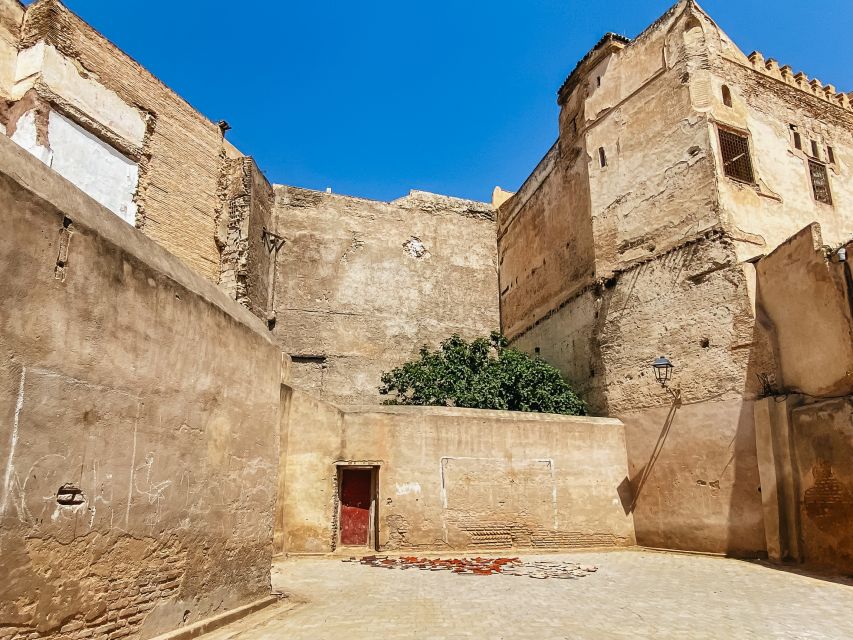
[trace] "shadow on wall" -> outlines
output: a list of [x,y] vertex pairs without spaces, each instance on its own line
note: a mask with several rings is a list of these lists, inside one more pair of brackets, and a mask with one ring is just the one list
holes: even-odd
[[[737,427],[733,442],[734,479],[729,508],[729,523],[727,551],[736,551],[735,555],[743,555],[742,542],[742,530],[732,523],[758,519],[762,524],[762,534],[764,526],[764,516],[760,500],[761,488],[758,473],[758,465],[754,410],[755,401],[766,392],[765,381],[776,377],[772,342],[768,330],[770,321],[757,306],[756,316],[753,322],[752,335],[742,392],[742,399]],[[755,501],[745,503],[737,497],[748,494],[759,495],[759,515],[746,511],[755,508]],[[764,548],[756,556],[767,557],[766,538]],[[747,469],[744,464],[748,459],[755,467]]]
[[[633,513],[645,485],[652,472],[655,465],[663,449],[678,410],[681,406],[680,393],[673,397],[672,403],[657,441],[648,462],[642,468],[637,481],[628,485],[634,487],[628,507],[626,509],[626,514]],[[620,499],[622,496],[622,485],[620,485]],[[623,507],[625,502],[623,498]],[[625,482],[629,482],[627,478]]]

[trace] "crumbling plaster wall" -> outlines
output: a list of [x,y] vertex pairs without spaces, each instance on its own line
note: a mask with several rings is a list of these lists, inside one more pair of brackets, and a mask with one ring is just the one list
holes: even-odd
[[276,185],[273,225],[285,239],[276,262],[274,337],[293,358],[294,384],[330,401],[346,403],[379,401],[380,374],[414,357],[424,343],[432,349],[455,332],[468,339],[485,335],[499,327],[494,211],[486,204],[418,192],[390,203],[379,202]]
[[[697,109],[713,98],[703,89],[702,78],[712,63],[702,13],[693,3],[681,2],[628,45],[609,35],[580,64],[561,90],[560,140],[570,140],[576,129],[583,138],[588,171],[594,259],[593,280],[550,312],[512,340],[514,346],[539,355],[556,366],[585,396],[594,412],[622,418],[626,427],[638,542],[649,545],[750,555],[763,552],[764,545],[752,406],[759,386],[756,374],[774,370],[767,337],[754,318],[750,295],[749,266],[739,264],[736,243],[720,219],[717,171],[708,114]],[[654,383],[650,363],[664,353],[676,364],[677,401]],[[563,278],[567,290],[578,285],[575,280]]]
[[[0,0],[0,98],[9,99],[12,94],[12,89],[15,79],[15,70],[17,54],[17,45],[24,14],[24,6],[17,0]],[[5,127],[5,103],[0,109],[0,127]]]
[[217,222],[217,243],[221,250],[219,285],[232,297],[249,308],[255,315],[267,321],[275,318],[269,314],[272,310],[272,282],[275,255],[282,245],[278,237],[269,235],[272,230],[273,189],[251,157],[239,156],[225,159],[220,180],[220,209]]
[[[56,0],[39,0],[27,8],[21,33],[13,94],[24,106],[37,98],[83,127],[138,165],[138,185],[134,194],[136,226],[203,276],[214,282],[219,278],[219,252],[216,242],[216,217],[220,202],[218,188],[221,166],[229,151],[218,126],[209,121],[142,67]],[[12,113],[10,127],[20,113]]]
[[768,319],[776,362],[775,388],[817,397],[853,395],[853,279],[849,260],[853,251],[853,240],[847,244],[848,261],[840,262],[836,251],[828,257],[824,251],[821,227],[814,222],[793,236],[757,263],[757,301],[761,313]]
[[[755,414],[766,540],[770,557],[775,560],[795,560],[848,574],[853,568],[853,542],[850,535],[853,518],[853,384],[853,275],[849,262],[840,260],[837,252],[826,256],[819,224],[812,223],[757,262],[757,305],[771,335],[776,361],[776,378],[768,391],[771,395],[756,403]],[[848,257],[853,247],[852,242],[847,244]]]
[[[513,344],[529,353],[539,349],[541,357],[572,375],[587,375],[584,383],[578,385],[596,413],[618,416],[625,424],[634,501],[635,528],[641,545],[691,549],[747,555],[762,551],[763,543],[751,403],[759,385],[755,372],[772,371],[765,337],[754,330],[745,277],[736,259],[732,241],[720,233],[710,232],[708,236],[625,271],[574,300]],[[649,364],[664,353],[676,364],[674,384],[681,394],[677,402],[656,384]]]
[[[846,95],[835,91],[835,87],[793,72],[790,68],[754,52],[748,59],[709,18],[700,14],[710,55],[711,67],[702,71],[694,83],[698,91],[710,97],[694,106],[711,120],[710,130],[719,179],[718,186],[722,222],[737,241],[739,260],[748,260],[771,251],[793,234],[812,222],[820,223],[827,244],[835,244],[853,238],[853,141],[853,110]],[[756,180],[755,186],[724,177],[717,133],[717,125],[743,131],[749,135],[751,158]],[[818,202],[813,194],[808,162],[812,140],[817,141],[820,161],[826,163],[833,203]],[[795,147],[791,125],[796,126],[801,138],[801,151]],[[722,102],[723,85],[729,88],[732,103],[730,107]],[[832,147],[833,159],[828,158],[827,146]]]
[[216,288],[7,139],[0,137],[0,207],[5,213],[5,231],[0,238],[0,270],[3,274],[4,303],[0,309],[0,404],[2,448],[0,502],[3,579],[0,588],[0,636],[3,640],[148,638],[269,595],[277,468],[281,357],[259,320]]
[[627,485],[624,432],[618,420],[435,407],[349,407],[339,411],[301,392],[294,390],[291,399],[283,514],[283,549],[290,553],[330,551],[337,546],[336,501],[337,464],[357,464],[379,466],[378,507],[379,549],[429,549],[468,550],[502,548],[571,548],[597,546],[625,546],[634,544],[632,517],[626,514],[620,493]]

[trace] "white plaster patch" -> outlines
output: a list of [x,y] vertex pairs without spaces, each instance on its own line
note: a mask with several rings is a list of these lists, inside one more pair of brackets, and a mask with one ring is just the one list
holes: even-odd
[[17,120],[16,127],[11,139],[45,164],[51,166],[52,152],[50,148],[38,144],[35,119],[35,111],[32,110],[25,113]]
[[130,224],[135,226],[137,207],[133,199],[138,180],[138,167],[136,163],[81,127],[56,112],[50,111],[48,134],[53,157],[50,166],[58,173],[72,182],[94,199]]
[[413,236],[403,244],[404,249],[406,253],[415,258],[421,258],[425,256],[428,256],[429,252],[422,241],[418,238]]
[[415,482],[409,483],[396,483],[396,495],[401,496],[411,494],[421,494],[421,488],[419,483]]

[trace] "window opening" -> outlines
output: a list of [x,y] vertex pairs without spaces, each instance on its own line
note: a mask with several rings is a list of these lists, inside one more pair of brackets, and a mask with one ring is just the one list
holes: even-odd
[[600,167],[604,167],[607,166],[607,161],[605,149],[603,147],[599,147],[599,155]]
[[832,146],[827,146],[827,156],[829,163],[830,163],[834,164],[835,162],[834,150]]
[[809,159],[809,167],[814,196],[817,201],[832,205],[831,193],[829,187],[828,173],[824,164]]
[[724,129],[719,129],[719,135],[724,171],[725,175],[734,179],[750,183],[754,183],[753,169],[749,152],[749,142],[747,137]]
[[819,151],[818,144],[816,140],[811,140],[811,144],[812,156],[816,158],[819,158]]
[[728,107],[732,107],[732,99],[730,90],[727,85],[722,85],[722,97],[724,105]]

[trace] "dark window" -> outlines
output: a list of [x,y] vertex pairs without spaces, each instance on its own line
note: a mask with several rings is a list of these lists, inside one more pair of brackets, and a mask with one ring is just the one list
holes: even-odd
[[811,140],[811,144],[812,156],[816,158],[819,158],[819,151],[818,144],[816,140]]
[[793,135],[794,139],[794,145],[796,149],[801,150],[802,150],[802,143],[801,136],[799,132],[794,131]]
[[835,161],[834,150],[832,146],[827,146],[827,156],[829,163],[833,163],[834,165]]
[[825,165],[819,162],[813,160],[809,160],[809,167],[814,196],[817,201],[832,205],[832,201],[828,178],[828,174]]
[[598,151],[599,153],[599,157],[600,165],[603,169],[607,164],[606,153],[604,148],[600,147]]
[[747,137],[724,129],[719,129],[719,135],[724,171],[725,175],[741,181],[752,183],[754,182],[753,170],[749,153],[749,142]]
[[597,86],[600,87],[601,85],[601,78],[599,75],[597,78]]
[[722,97],[724,105],[728,107],[732,107],[732,99],[730,90],[728,86],[724,85],[722,87]]

